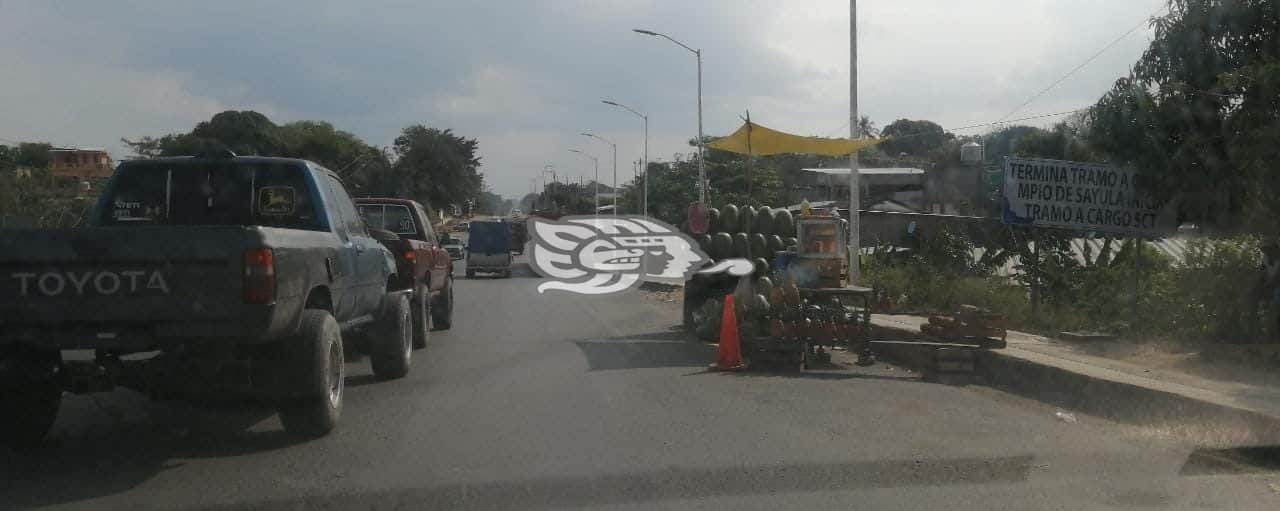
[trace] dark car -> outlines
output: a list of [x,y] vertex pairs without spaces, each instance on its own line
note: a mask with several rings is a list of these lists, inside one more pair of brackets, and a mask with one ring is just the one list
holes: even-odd
[[468,237],[466,260],[466,274],[468,278],[473,278],[478,273],[493,273],[505,277],[510,277],[513,259],[511,252],[512,240],[510,223],[502,220],[471,221]]

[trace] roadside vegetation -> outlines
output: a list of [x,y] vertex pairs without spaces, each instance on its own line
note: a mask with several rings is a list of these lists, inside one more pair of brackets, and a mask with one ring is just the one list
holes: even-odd
[[[405,127],[390,147],[376,147],[324,121],[300,121],[279,125],[255,111],[224,111],[196,125],[190,132],[121,139],[139,157],[193,155],[213,148],[227,148],[240,155],[278,156],[308,159],[339,173],[355,195],[412,198],[436,208],[457,208],[464,213],[505,214],[512,204],[489,190],[480,171],[479,142],[456,134],[450,130],[417,125]],[[49,143],[22,143],[15,146],[0,145],[0,218],[9,226],[51,227],[72,227],[82,224],[84,215],[96,197],[98,182],[90,183],[87,191],[82,184],[53,179],[49,174]]]

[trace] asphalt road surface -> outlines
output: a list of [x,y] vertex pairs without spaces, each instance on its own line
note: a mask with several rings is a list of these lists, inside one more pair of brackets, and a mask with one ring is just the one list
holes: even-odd
[[137,509],[674,509],[1102,509],[1157,508],[1280,509],[1280,468],[1243,462],[1144,430],[1077,415],[1074,422],[1057,417],[1053,408],[981,387],[955,387],[925,383],[899,367],[845,368],[816,374],[712,373],[705,370],[714,350],[677,333],[678,305],[638,292],[604,298],[536,293],[537,279],[522,265],[513,279],[458,279],[454,329],[434,333],[428,351],[416,352],[411,376],[400,381],[376,382],[364,361],[350,363],[345,412],[335,434],[313,442],[295,442],[284,435],[273,413],[243,408],[220,410],[150,402],[128,391],[68,399],[48,446],[30,452],[0,453],[0,508]]

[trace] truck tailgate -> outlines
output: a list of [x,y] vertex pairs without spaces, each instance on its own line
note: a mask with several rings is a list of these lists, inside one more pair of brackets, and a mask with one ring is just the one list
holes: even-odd
[[242,303],[241,289],[242,255],[246,247],[261,246],[261,233],[241,227],[129,227],[68,230],[20,230],[0,231],[0,324],[131,323],[232,319]]

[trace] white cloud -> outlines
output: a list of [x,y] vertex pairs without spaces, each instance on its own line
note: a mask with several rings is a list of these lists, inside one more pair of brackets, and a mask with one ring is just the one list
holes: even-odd
[[[500,193],[520,194],[545,163],[570,166],[583,163],[566,148],[583,145],[608,160],[608,147],[577,135],[587,129],[617,140],[622,163],[639,155],[643,131],[637,118],[598,102],[607,96],[649,114],[653,160],[689,151],[686,141],[696,134],[693,57],[663,40],[631,33],[631,27],[662,31],[704,51],[705,133],[722,134],[736,128],[745,109],[759,122],[797,133],[839,136],[848,116],[848,0],[754,0],[680,1],[581,0],[437,2],[391,0],[273,3],[227,1],[189,5],[141,0],[130,9],[108,4],[11,0],[0,5],[0,60],[6,72],[0,94],[1,137],[119,148],[117,138],[185,131],[221,109],[255,109],[278,121],[324,119],[377,145],[389,144],[402,127],[421,122],[479,140],[488,182]],[[1164,0],[969,0],[863,0],[859,6],[860,110],[882,125],[898,118],[930,119],[949,127],[996,120],[1155,10]],[[1077,108],[1092,103],[1142,53],[1149,35],[1142,29],[1014,117]]]
[[6,119],[14,120],[7,129],[21,132],[5,134],[6,138],[47,141],[60,145],[109,147],[116,156],[126,155],[118,139],[188,130],[196,123],[226,109],[255,109],[277,119],[282,113],[269,104],[245,104],[190,92],[193,77],[188,73],[169,71],[142,71],[77,60],[73,58],[43,60],[37,63],[23,60],[20,55],[10,54],[0,58],[5,61],[8,74],[0,91],[0,103]]
[[529,81],[513,70],[491,65],[486,65],[477,70],[459,84],[462,90],[446,92],[429,96],[423,103],[423,113],[444,116],[449,118],[482,117],[497,118],[515,116],[523,117],[542,113],[546,107],[544,100],[536,94],[536,89],[532,87]]

